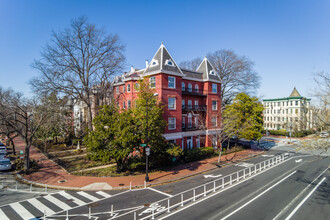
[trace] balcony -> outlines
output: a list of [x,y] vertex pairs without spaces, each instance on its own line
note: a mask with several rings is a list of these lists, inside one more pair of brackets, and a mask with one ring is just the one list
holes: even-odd
[[199,91],[194,90],[188,91],[189,90],[184,90],[183,92],[182,90],[182,95],[189,95],[202,96],[206,97],[207,96],[205,93],[204,95],[202,90],[197,90]]
[[190,126],[182,128],[182,131],[192,131],[200,129],[199,128],[195,126],[191,126],[189,127]]
[[191,105],[184,105],[186,106],[182,106],[182,111],[205,111],[207,110],[207,106],[205,105],[197,105],[199,106]]

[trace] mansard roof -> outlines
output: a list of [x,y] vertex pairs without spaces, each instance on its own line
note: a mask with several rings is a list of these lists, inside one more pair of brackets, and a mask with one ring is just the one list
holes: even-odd
[[[205,57],[199,66],[196,71],[199,72],[203,73],[203,79],[206,80],[212,79],[215,80],[220,80],[219,76],[218,75],[212,65],[206,57]],[[211,71],[213,71],[213,74],[211,74]]]
[[180,68],[176,63],[168,51],[165,47],[163,43],[162,43],[160,47],[148,65],[149,66],[145,69],[144,74],[152,73],[157,71],[162,72],[172,73],[179,74],[183,74]]

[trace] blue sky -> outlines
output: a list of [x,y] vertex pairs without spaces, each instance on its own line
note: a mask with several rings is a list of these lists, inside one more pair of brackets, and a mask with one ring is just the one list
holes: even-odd
[[0,87],[10,87],[29,96],[33,96],[27,81],[39,74],[30,67],[34,59],[38,59],[43,46],[51,39],[51,32],[65,28],[70,24],[71,19],[84,15],[88,17],[90,22],[104,28],[110,33],[117,33],[126,46],[127,70],[132,65],[137,68],[144,67],[146,59],[150,60],[160,45],[162,41],[177,63],[194,58],[198,56],[203,57],[208,53],[220,49],[233,49],[236,53],[246,56],[255,63],[255,68],[261,77],[261,87],[257,92],[258,96],[265,98],[273,98],[289,96],[295,85],[302,96],[309,96],[309,91],[314,85],[312,81],[312,73],[319,70],[330,71],[330,1],[322,0],[279,0],[241,1],[237,0],[217,1],[183,1],[178,0],[156,1],[111,1],[39,0],[20,1],[12,0],[0,0]]

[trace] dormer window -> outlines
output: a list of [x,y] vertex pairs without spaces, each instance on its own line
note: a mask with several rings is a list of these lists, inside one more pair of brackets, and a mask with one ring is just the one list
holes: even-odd
[[151,68],[153,66],[157,66],[158,64],[158,60],[152,59],[150,63]]
[[165,65],[166,65],[170,66],[175,67],[174,63],[171,59],[167,59],[165,63]]
[[215,75],[215,71],[213,70],[211,70],[210,73],[211,75]]

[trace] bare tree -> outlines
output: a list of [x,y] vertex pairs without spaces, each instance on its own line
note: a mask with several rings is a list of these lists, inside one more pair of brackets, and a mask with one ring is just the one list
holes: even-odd
[[70,27],[58,32],[53,31],[51,42],[44,47],[39,60],[35,60],[32,67],[40,72],[39,76],[33,79],[30,83],[35,93],[48,93],[55,92],[73,97],[77,100],[81,100],[87,105],[88,113],[88,127],[92,131],[92,101],[94,93],[106,93],[113,76],[121,72],[125,59],[123,53],[124,47],[120,42],[118,35],[107,34],[103,29],[99,29],[93,24],[89,24],[86,17],[81,17],[72,21]]
[[316,127],[320,129],[329,129],[330,123],[329,119],[330,99],[330,74],[329,72],[321,71],[322,72],[318,72],[314,73],[314,82],[316,83],[316,87],[312,90],[312,97],[313,95],[316,99],[318,101],[314,104],[316,105],[312,107],[313,122]]
[[[244,56],[240,56],[236,54],[233,50],[226,50],[222,49],[208,54],[207,57],[215,69],[219,76],[222,83],[221,88],[221,100],[222,106],[229,104],[237,94],[243,91],[250,95],[255,94],[256,90],[259,86],[260,76],[254,71],[254,63]],[[199,65],[202,61],[199,57],[190,61],[185,61],[180,64],[180,66],[193,70],[196,70]]]
[[179,64],[180,67],[186,69],[196,71],[196,70],[199,66],[201,64],[202,60],[200,57],[198,57],[190,61],[184,61]]
[[34,139],[36,132],[38,129],[46,120],[51,111],[49,111],[42,106],[38,105],[36,101],[31,99],[25,99],[21,93],[17,93],[10,89],[4,90],[0,87],[0,118],[1,124],[6,126],[15,131],[16,134],[20,136],[24,140],[25,144],[25,155],[24,170],[27,171],[30,167],[30,148]]
[[226,50],[222,49],[208,54],[207,56],[210,61],[219,75],[221,82],[221,90],[222,104],[223,106],[229,104],[237,94],[243,91],[248,94],[254,94],[259,86],[259,78],[258,74],[254,71],[254,63],[244,56],[237,55],[234,51],[230,50]]

